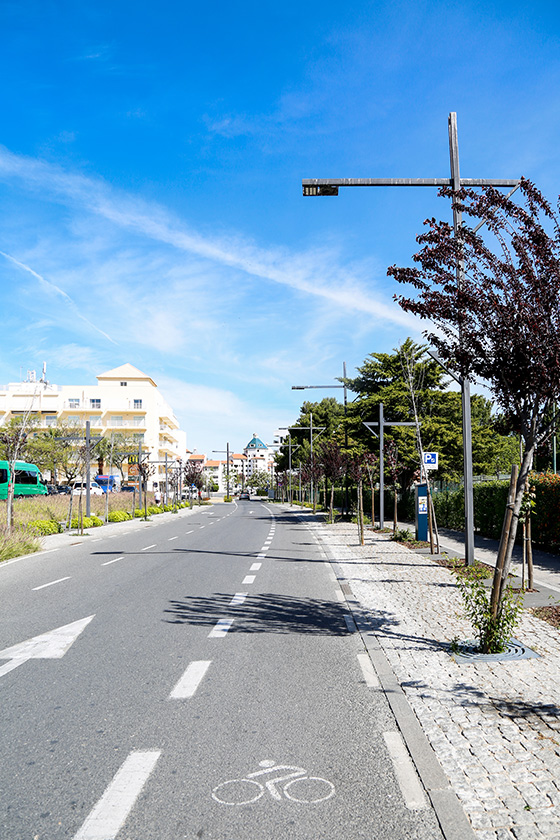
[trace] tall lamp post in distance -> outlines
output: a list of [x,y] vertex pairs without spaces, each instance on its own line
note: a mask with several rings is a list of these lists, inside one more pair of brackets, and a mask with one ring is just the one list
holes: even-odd
[[226,445],[226,450],[212,450],[213,453],[226,454],[226,479],[227,497],[229,500],[230,494],[230,466],[229,445],[228,441]]
[[[459,168],[458,137],[456,112],[450,112],[448,119],[449,150],[450,158],[450,178],[365,178],[325,179],[302,179],[303,196],[338,196],[339,187],[410,187],[414,186],[449,187],[456,193],[463,187],[480,187],[484,186],[518,188],[520,179],[469,179],[461,178]],[[468,565],[474,564],[474,528],[472,444],[470,393],[470,384],[467,376],[461,376],[463,429],[464,481],[465,516],[465,557]],[[460,291],[464,283],[464,262],[459,258],[456,268],[457,286]],[[460,211],[454,208],[453,217],[455,238],[459,236],[462,220]]]
[[[347,376],[346,369],[346,363],[343,361],[343,384],[339,385],[318,385],[292,386],[292,390],[321,389],[343,389],[343,398],[345,421],[347,417],[347,391],[346,380]],[[349,512],[348,489],[348,479],[346,474],[345,477],[345,511],[347,515]],[[348,434],[347,425],[345,422],[344,436],[345,434],[345,448],[348,449]]]

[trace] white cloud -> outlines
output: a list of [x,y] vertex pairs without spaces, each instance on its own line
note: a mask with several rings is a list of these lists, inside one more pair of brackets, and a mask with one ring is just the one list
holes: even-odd
[[37,160],[15,155],[7,150],[0,148],[0,177],[17,179],[24,182],[26,186],[65,201],[71,201],[118,226],[179,250],[243,272],[254,277],[271,281],[311,296],[316,296],[346,310],[366,313],[409,330],[417,330],[416,320],[394,304],[372,295],[371,290],[364,285],[362,279],[341,266],[332,251],[322,247],[300,253],[294,253],[282,248],[263,248],[246,239],[234,236],[210,238],[190,229],[155,202],[150,204],[140,199],[113,190],[102,180],[65,172],[59,167]]

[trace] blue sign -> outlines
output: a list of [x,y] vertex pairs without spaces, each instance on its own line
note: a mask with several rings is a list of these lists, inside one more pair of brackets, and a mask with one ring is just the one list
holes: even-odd
[[423,464],[426,469],[438,469],[438,452],[423,452]]

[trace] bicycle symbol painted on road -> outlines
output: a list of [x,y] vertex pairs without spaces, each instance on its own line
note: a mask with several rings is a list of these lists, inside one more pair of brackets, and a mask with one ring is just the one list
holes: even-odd
[[308,775],[305,769],[293,766],[276,764],[274,760],[264,760],[258,763],[262,769],[248,774],[245,778],[229,780],[218,785],[212,791],[212,798],[220,804],[233,806],[251,804],[257,801],[267,792],[277,801],[282,801],[284,798],[298,803],[313,804],[329,800],[335,793],[335,786],[329,781],[323,778]]

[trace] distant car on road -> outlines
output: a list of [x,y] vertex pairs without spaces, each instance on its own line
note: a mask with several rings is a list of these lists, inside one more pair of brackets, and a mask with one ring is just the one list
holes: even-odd
[[250,494],[246,491],[242,491],[239,495],[239,500],[250,500]]
[[[87,482],[76,481],[73,484],[72,494],[76,495],[86,494],[87,489]],[[90,495],[95,495],[99,496],[104,495],[103,491],[99,485],[95,482],[91,481],[89,485],[90,489]]]

